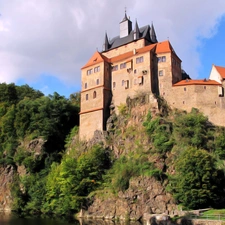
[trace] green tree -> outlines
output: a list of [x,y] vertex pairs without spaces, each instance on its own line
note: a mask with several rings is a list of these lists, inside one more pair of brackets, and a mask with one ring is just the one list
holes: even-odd
[[220,188],[222,183],[224,183],[224,178],[219,170],[216,169],[215,160],[208,152],[204,150],[200,150],[192,147],[190,147],[182,153],[180,156],[175,165],[176,175],[171,178],[171,189],[174,194],[175,199],[184,206],[191,209],[202,208],[204,207],[215,206],[219,199],[224,195],[224,191]]

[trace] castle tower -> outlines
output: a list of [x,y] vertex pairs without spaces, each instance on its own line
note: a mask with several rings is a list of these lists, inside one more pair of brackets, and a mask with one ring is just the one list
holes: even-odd
[[127,97],[133,98],[139,93],[146,93],[149,95],[156,94],[160,94],[160,91],[171,90],[172,85],[176,82],[180,80],[181,74],[180,60],[168,41],[158,43],[153,23],[151,26],[147,25],[143,27],[139,28],[137,20],[133,31],[132,28],[132,23],[128,18],[125,11],[125,15],[120,24],[120,35],[109,40],[106,32],[105,35],[102,52],[95,52],[88,62],[81,68],[82,74],[81,109],[80,116],[80,138],[86,140],[90,140],[93,136],[96,130],[103,132],[106,128],[106,122],[110,114],[109,105],[113,101],[116,113],[121,104],[125,104]]
[[82,76],[81,105],[80,118],[80,129],[79,133],[80,139],[88,140],[92,138],[94,133],[96,130],[101,131],[105,130],[106,126],[106,121],[109,115],[109,105],[111,101],[111,90],[110,65],[107,58],[100,53],[96,51],[89,61],[83,66],[81,70]]
[[132,23],[128,18],[126,14],[126,13],[125,11],[125,15],[123,19],[120,23],[120,38],[122,38],[128,36],[132,30]]

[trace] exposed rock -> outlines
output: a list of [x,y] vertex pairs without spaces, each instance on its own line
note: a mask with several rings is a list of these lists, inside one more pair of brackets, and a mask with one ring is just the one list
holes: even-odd
[[11,211],[12,198],[10,188],[11,182],[12,184],[14,174],[14,170],[12,166],[8,165],[7,167],[0,167],[0,211],[9,212]]
[[145,214],[160,214],[165,213],[171,216],[177,215],[180,213],[171,195],[167,193],[161,183],[153,178],[147,177],[139,177],[131,180],[129,187],[125,192],[119,192],[117,197],[112,195],[104,199],[95,197],[92,204],[88,207],[87,211],[83,211],[79,216],[81,217],[92,218],[117,219],[123,220],[130,219],[134,220],[138,220],[142,219]]
[[25,146],[26,150],[30,152],[34,152],[34,155],[37,156],[41,155],[42,151],[42,150],[45,142],[46,141],[41,138],[37,138],[31,141]]

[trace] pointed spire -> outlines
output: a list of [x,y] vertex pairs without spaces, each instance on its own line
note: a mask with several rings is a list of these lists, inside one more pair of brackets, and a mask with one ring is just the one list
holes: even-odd
[[129,20],[126,13],[126,7],[125,9],[125,15],[122,21],[120,22],[123,22]]
[[129,20],[126,13],[126,9],[125,11],[125,15],[123,19],[120,23],[120,38],[122,38],[128,36],[132,30],[132,21],[131,23],[130,18]]
[[150,33],[150,37],[153,43],[157,43],[158,42],[157,39],[155,31],[153,24],[152,22]]
[[109,48],[109,42],[107,34],[107,32],[105,32],[105,38],[103,46],[103,51],[107,51]]
[[139,27],[137,21],[137,19],[135,24],[134,31],[134,40],[136,40],[140,38],[140,32]]

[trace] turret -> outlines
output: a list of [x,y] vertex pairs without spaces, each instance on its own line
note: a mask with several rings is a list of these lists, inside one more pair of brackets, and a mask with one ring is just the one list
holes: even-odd
[[136,21],[134,31],[134,40],[136,40],[140,38],[140,32],[139,27],[137,21],[136,19]]
[[127,17],[126,13],[125,11],[125,15],[123,19],[120,23],[120,38],[122,38],[128,36],[132,30],[132,23]]
[[157,39],[155,31],[153,24],[154,23],[152,23],[150,31],[150,36],[151,40],[153,43],[157,43],[158,42]]
[[107,33],[105,33],[105,38],[103,46],[103,51],[107,51],[109,48],[109,43]]

